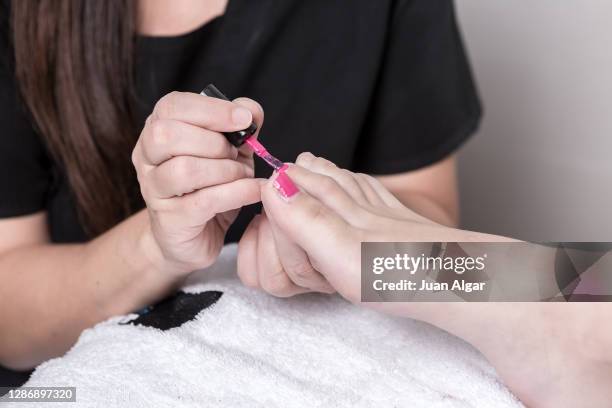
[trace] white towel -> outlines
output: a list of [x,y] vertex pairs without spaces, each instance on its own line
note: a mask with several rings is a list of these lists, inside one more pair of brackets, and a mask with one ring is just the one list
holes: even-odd
[[429,325],[408,319],[390,317],[352,305],[337,296],[309,294],[287,299],[279,299],[241,285],[235,274],[236,245],[226,246],[214,267],[193,273],[184,292],[220,291],[224,293],[215,303],[181,326],[163,331],[155,328],[118,323],[135,317],[113,318],[83,332],[75,346],[65,356],[42,363],[25,386],[76,386],[77,404],[66,402],[65,407],[85,406],[92,407],[124,406],[129,407],[473,407],[523,407],[500,382],[494,370],[476,350],[463,341]]

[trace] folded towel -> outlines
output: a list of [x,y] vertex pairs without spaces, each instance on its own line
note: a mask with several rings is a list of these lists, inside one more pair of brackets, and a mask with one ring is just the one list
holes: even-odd
[[418,321],[387,316],[352,305],[337,296],[308,294],[286,299],[279,299],[242,286],[236,276],[236,244],[225,247],[217,263],[209,269],[195,272],[188,280],[183,294],[163,302],[144,314],[113,318],[83,332],[75,346],[64,356],[44,363],[37,368],[26,386],[76,386],[77,404],[66,403],[67,407],[83,406],[94,407],[122,406],[137,407],[381,407],[518,407],[522,406],[501,383],[489,363],[471,346],[450,334]]

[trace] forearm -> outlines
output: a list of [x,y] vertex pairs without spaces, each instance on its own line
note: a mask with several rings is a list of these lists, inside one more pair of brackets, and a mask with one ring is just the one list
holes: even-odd
[[422,216],[439,224],[451,227],[457,227],[459,219],[459,195],[457,186],[456,159],[453,154],[444,159],[427,167],[407,172],[376,177],[386,189],[390,191],[400,202],[413,211]]
[[[487,280],[492,289],[490,293],[476,302],[465,301],[431,302],[422,301],[378,303],[375,307],[396,315],[418,319],[437,326],[462,338],[476,345],[481,345],[494,340],[500,333],[491,332],[487,327],[493,327],[494,323],[501,327],[505,326],[507,322],[516,323],[519,303],[503,303],[508,301],[523,302],[542,301],[553,297],[561,292],[556,275],[560,267],[556,248],[514,240],[505,237],[446,228],[432,241],[467,243],[462,248],[466,253],[446,256],[474,256],[485,253],[487,257],[487,264],[492,267],[486,269]],[[408,254],[411,249],[411,244],[407,243],[403,248]],[[470,275],[461,275],[462,279],[470,280]],[[424,230],[432,229],[425,226]]]
[[149,232],[148,215],[142,211],[89,243],[70,245],[38,245],[15,249],[0,256],[0,362],[5,365],[17,368],[26,368],[34,366],[47,359],[64,353],[74,342],[82,330],[111,316],[130,312],[164,295],[177,281],[176,275],[162,269],[161,257]]
[[418,214],[436,223],[449,227],[457,227],[459,222],[458,209],[454,208],[452,209],[446,208],[436,201],[426,196],[407,192],[406,194],[396,193],[397,198],[407,207]]

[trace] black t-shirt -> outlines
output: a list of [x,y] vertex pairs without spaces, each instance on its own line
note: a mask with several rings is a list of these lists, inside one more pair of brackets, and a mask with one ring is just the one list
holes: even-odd
[[[139,100],[139,128],[160,97],[173,90],[199,92],[207,83],[214,83],[230,97],[248,96],[261,103],[265,111],[265,122],[260,137],[271,152],[284,161],[292,161],[301,151],[310,151],[351,170],[374,174],[388,174],[408,171],[434,163],[454,151],[476,129],[480,115],[480,107],[450,0],[377,0],[263,1],[231,0],[223,16],[187,34],[173,37],[138,37],[136,49],[136,90]],[[5,10],[0,25],[0,217],[12,217],[47,210],[51,237],[54,242],[78,242],[87,239],[77,217],[75,202],[65,176],[49,156],[19,98],[13,73],[9,63],[11,52]],[[236,241],[259,206],[252,206],[243,210],[228,234],[228,241]],[[269,176],[270,170],[256,158],[256,177]]]
[[[258,0],[230,0],[225,15],[188,34],[172,37],[138,37],[136,51],[136,81],[140,127],[158,99],[172,90],[199,92],[208,83],[214,83],[230,97],[249,96],[264,105],[266,118],[260,137],[273,154],[286,161],[292,161],[301,151],[311,151],[349,169],[374,174],[388,174],[408,171],[434,163],[454,151],[476,128],[480,115],[480,107],[450,0]],[[86,240],[65,175],[49,156],[19,97],[10,61],[12,52],[9,38],[6,0],[1,0],[0,8],[0,219],[47,210],[51,237],[54,242],[77,242]],[[259,206],[244,208],[228,235],[228,241],[236,241]],[[0,385],[20,384],[27,377],[14,373],[9,375],[0,367]],[[256,158],[256,176],[268,176],[270,170]]]

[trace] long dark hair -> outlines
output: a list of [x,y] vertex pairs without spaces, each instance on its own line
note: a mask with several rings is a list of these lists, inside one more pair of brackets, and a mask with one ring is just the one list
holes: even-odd
[[131,213],[130,196],[134,178],[130,157],[137,135],[134,124],[132,59],[135,28],[135,0],[18,0],[11,3],[12,34],[15,62],[15,72],[21,95],[54,160],[65,172],[75,198],[81,222],[91,237],[108,229]]

